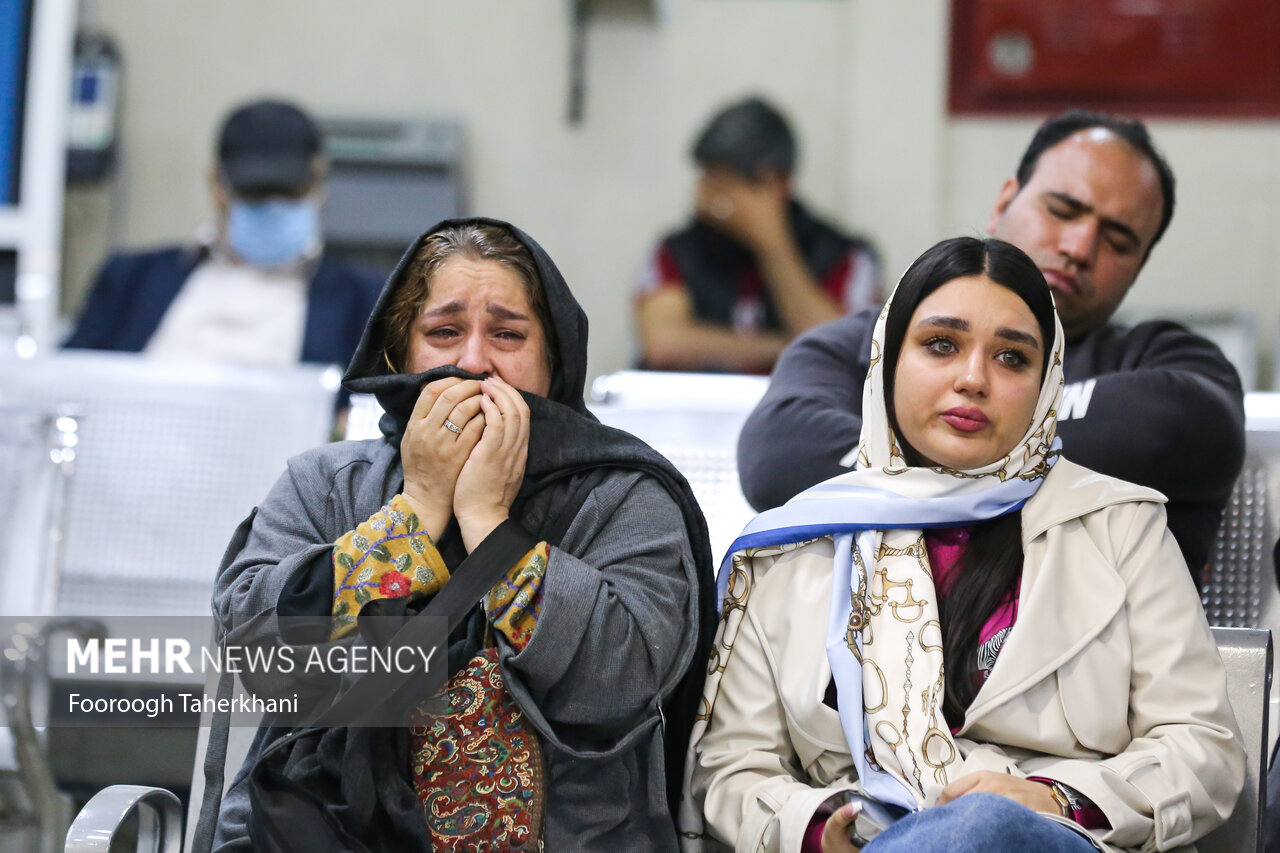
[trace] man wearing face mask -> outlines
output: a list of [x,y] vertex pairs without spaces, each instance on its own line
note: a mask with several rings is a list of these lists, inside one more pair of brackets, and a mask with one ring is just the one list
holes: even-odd
[[354,351],[381,284],[376,277],[323,256],[319,215],[326,169],[319,129],[297,106],[277,101],[256,101],[237,108],[224,120],[219,137],[216,164],[209,179],[215,215],[214,226],[200,234],[195,244],[114,256],[98,275],[76,327],[66,343],[66,347],[143,353],[152,358],[212,361],[267,367],[286,367],[301,362],[346,364]]

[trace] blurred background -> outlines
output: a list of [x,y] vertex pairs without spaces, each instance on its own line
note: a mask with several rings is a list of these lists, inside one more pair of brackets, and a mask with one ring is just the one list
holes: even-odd
[[[81,31],[107,35],[119,59],[114,165],[100,177],[67,186],[59,314],[75,314],[93,273],[111,249],[137,248],[186,239],[211,216],[204,175],[211,165],[218,122],[234,104],[266,94],[295,100],[319,117],[444,122],[459,131],[456,166],[463,210],[512,220],[545,244],[592,318],[591,374],[609,373],[634,363],[631,284],[653,241],[690,214],[695,170],[688,151],[695,134],[716,106],[750,93],[760,92],[788,112],[800,141],[797,193],[821,214],[877,241],[889,283],[924,248],[944,236],[981,231],[998,189],[1042,117],[1068,104],[1113,106],[1106,96],[1132,94],[1135,71],[1160,65],[1162,48],[1183,60],[1166,65],[1172,95],[1188,96],[1177,69],[1212,47],[1211,62],[1252,75],[1229,23],[1257,17],[1243,32],[1263,30],[1274,12],[1265,2],[1197,3],[1136,0],[1039,4],[1062,44],[986,44],[972,37],[973,56],[993,55],[1013,67],[1065,50],[1081,82],[1048,81],[1069,93],[1017,113],[949,110],[952,16],[983,4],[849,0],[541,0],[537,2],[385,0],[357,5],[296,0],[83,0],[77,13]],[[1271,388],[1280,292],[1273,285],[1280,212],[1280,102],[1228,116],[1231,78],[1210,78],[1218,96],[1198,105],[1172,98],[1143,114],[1179,178],[1179,203],[1171,228],[1124,305],[1125,316],[1205,317],[1243,313],[1252,316],[1256,363],[1240,365],[1258,388]],[[580,119],[569,121],[575,30],[582,44]],[[428,216],[402,225],[413,235],[433,223]],[[998,17],[1026,4],[988,3]],[[1156,74],[1155,100],[1170,94]]]

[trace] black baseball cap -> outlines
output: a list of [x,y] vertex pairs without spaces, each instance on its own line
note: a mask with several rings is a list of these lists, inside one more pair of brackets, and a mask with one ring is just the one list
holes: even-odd
[[241,106],[230,113],[224,121],[219,135],[218,158],[222,173],[233,191],[239,194],[297,194],[306,188],[314,178],[313,161],[321,148],[321,134],[310,117],[299,108],[286,102],[263,100]]
[[789,175],[793,172],[796,159],[796,143],[788,122],[781,112],[760,97],[751,97],[721,109],[712,119],[696,140],[693,151],[694,159],[702,166],[719,165],[728,166],[744,177],[753,179],[766,169]]

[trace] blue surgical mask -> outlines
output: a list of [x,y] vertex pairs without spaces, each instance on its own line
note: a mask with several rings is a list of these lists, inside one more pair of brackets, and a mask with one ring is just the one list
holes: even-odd
[[248,264],[263,269],[275,269],[297,262],[309,248],[318,243],[319,227],[319,208],[317,203],[308,199],[273,199],[263,202],[253,203],[234,201],[230,206],[226,227],[226,239],[233,252]]

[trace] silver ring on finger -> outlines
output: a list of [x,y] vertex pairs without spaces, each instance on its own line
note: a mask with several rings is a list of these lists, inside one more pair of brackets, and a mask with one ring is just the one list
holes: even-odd
[[455,434],[460,435],[463,431],[461,427],[446,418],[443,423],[443,427]]

